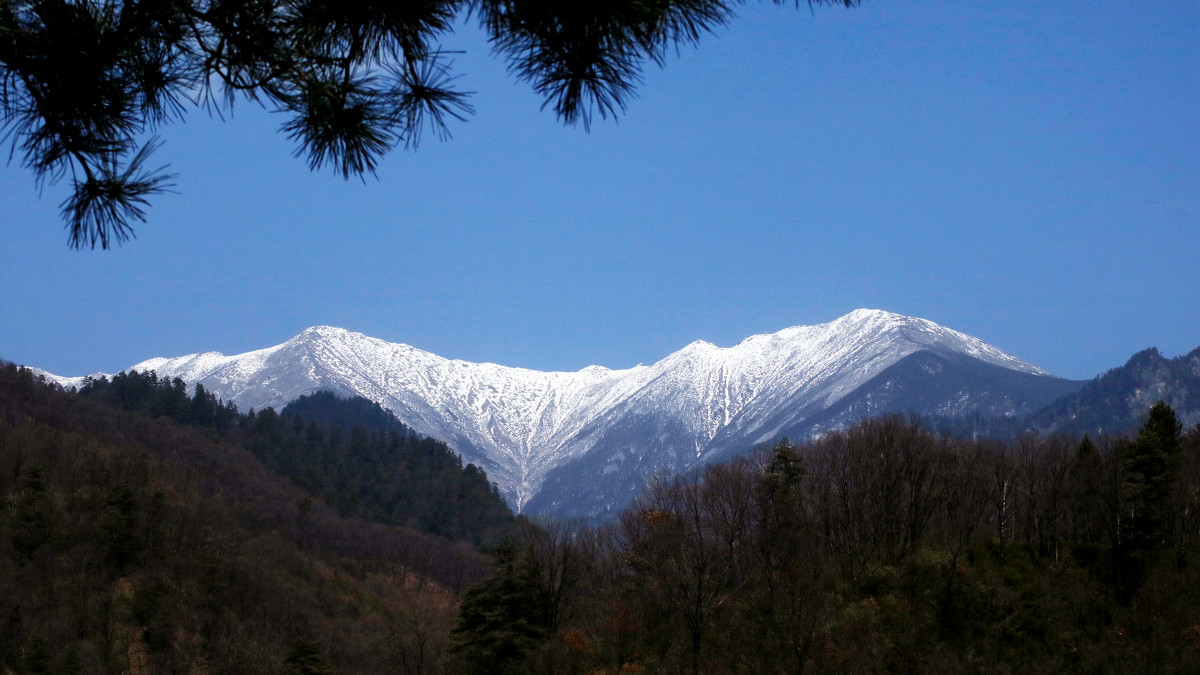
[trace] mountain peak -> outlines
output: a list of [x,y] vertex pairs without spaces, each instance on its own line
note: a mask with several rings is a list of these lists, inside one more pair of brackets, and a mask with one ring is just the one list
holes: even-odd
[[897,321],[908,321],[914,318],[885,310],[865,308],[861,308],[851,311],[836,321],[855,321],[874,320]]
[[1148,364],[1159,363],[1166,360],[1156,347],[1150,347],[1137,352],[1128,359],[1126,366],[1138,366]]
[[773,333],[757,334],[746,338],[741,342],[746,343],[767,341],[773,339],[794,339],[798,336],[812,334],[816,332],[827,332],[831,334],[848,333],[856,333],[868,330],[878,331],[894,326],[904,325],[916,322],[925,322],[925,320],[907,316],[883,310],[869,309],[858,309],[825,323],[809,325],[796,325],[785,328]]
[[334,339],[341,340],[351,336],[361,336],[366,337],[362,334],[353,332],[343,328],[326,325],[318,325],[307,328],[293,338],[293,341],[298,340],[323,340]]
[[913,317],[884,310],[862,308],[855,310],[834,321],[824,325],[841,331],[883,333],[894,330],[914,330],[925,333],[934,333],[963,335],[929,320],[917,317]]

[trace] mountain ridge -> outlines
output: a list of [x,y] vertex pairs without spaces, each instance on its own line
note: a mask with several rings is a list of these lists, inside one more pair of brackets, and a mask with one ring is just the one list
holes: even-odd
[[1101,434],[1122,433],[1144,422],[1146,411],[1160,399],[1174,409],[1185,429],[1200,423],[1200,347],[1180,356],[1167,358],[1156,348],[1151,347],[1135,353],[1123,365],[1110,369],[1087,382],[1076,392],[1060,399],[1030,415],[1022,428],[1042,433]]
[[517,509],[532,500],[550,471],[603,446],[612,426],[642,419],[672,459],[664,462],[649,457],[647,465],[676,465],[729,449],[730,443],[748,448],[772,438],[804,411],[814,414],[828,408],[901,359],[919,351],[960,355],[1000,368],[1048,378],[1050,373],[974,338],[923,319],[877,310],[860,309],[827,323],[750,336],[728,348],[698,340],[652,364],[616,370],[594,365],[574,372],[543,371],[447,359],[406,344],[388,342],[336,327],[313,326],[280,345],[230,356],[211,351],[171,358],[155,357],[130,367],[198,384],[243,408],[281,407],[301,395],[327,390],[377,401],[419,432],[444,440],[470,460],[484,467]]

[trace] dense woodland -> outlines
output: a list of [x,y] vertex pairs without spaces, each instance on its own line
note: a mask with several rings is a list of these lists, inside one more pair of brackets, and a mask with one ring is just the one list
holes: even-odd
[[[389,439],[364,456],[387,458],[392,436],[423,441],[362,402],[354,413],[322,394],[268,420],[275,436],[256,432],[265,412],[243,416],[200,389],[191,397],[176,383],[152,383],[156,392],[178,389],[171,412],[155,403],[122,403],[121,386],[72,395],[38,383],[27,371],[0,369],[0,623],[0,666],[15,673],[118,672],[411,673],[1200,672],[1200,427],[1184,431],[1169,406],[1154,406],[1139,430],[1125,437],[1022,436],[1010,442],[942,437],[898,417],[871,420],[804,445],[787,444],[680,478],[656,480],[617,520],[600,526],[524,520],[478,532],[487,558],[472,546],[365,519],[400,521],[387,480],[371,486],[360,471],[336,468],[355,434]],[[307,455],[299,449],[311,427],[342,440]],[[278,440],[272,451],[247,450],[265,438]],[[178,408],[183,399],[208,422]]]
[[281,424],[272,434],[255,437],[248,445],[273,470],[292,478],[347,515],[394,524],[406,525],[422,531],[479,544],[492,543],[513,525],[513,515],[485,473],[471,463],[464,466],[460,457],[441,441],[416,434],[378,404],[359,397],[343,400],[326,391],[303,397],[283,408]]
[[360,397],[343,399],[326,392],[301,397],[278,414],[271,408],[241,416],[234,405],[222,402],[198,384],[190,398],[182,380],[159,380],[153,372],[130,372],[108,378],[88,379],[79,394],[128,411],[136,411],[213,431],[225,441],[245,447],[274,472],[288,478],[348,516],[390,524],[404,525],[430,533],[480,544],[512,524],[513,516],[484,472],[473,465],[463,466],[461,458],[441,441],[420,436],[377,404]]
[[466,672],[663,672],[667,673],[874,672],[1200,672],[1200,428],[1183,433],[1169,406],[1157,405],[1137,435],[1127,438],[1022,437],[1010,443],[937,437],[897,417],[873,420],[800,447],[783,442],[768,453],[708,468],[700,474],[656,482],[609,527],[571,530],[560,525],[526,526],[512,549],[501,550],[493,577],[467,592],[450,647]]
[[264,423],[264,415],[238,417],[230,407],[215,405],[202,389],[190,399],[172,382],[179,396],[161,397],[159,415],[123,410],[91,397],[67,393],[36,381],[29,371],[0,365],[0,673],[323,673],[429,672],[429,665],[438,662],[463,589],[487,576],[490,562],[471,545],[403,528],[345,518],[213,428],[176,421],[203,411],[215,425]]

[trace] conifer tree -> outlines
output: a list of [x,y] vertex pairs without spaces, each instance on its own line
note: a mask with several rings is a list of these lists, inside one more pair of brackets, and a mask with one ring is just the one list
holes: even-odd
[[529,559],[519,554],[512,540],[507,540],[497,547],[493,575],[483,582],[472,587],[464,595],[458,619],[450,634],[449,652],[458,659],[463,672],[483,674],[517,673],[526,656],[547,637],[538,602],[538,586]]
[[336,671],[322,650],[319,643],[306,639],[297,639],[293,644],[291,649],[283,664],[282,673],[286,675],[331,675]]
[[138,546],[135,534],[136,516],[136,501],[134,492],[128,484],[122,484],[114,487],[107,500],[105,508],[99,515],[98,524],[101,536],[108,550],[109,561],[119,570],[123,570],[136,554]]
[[30,644],[25,653],[25,662],[23,672],[29,675],[47,675],[51,674],[49,648],[45,637],[40,633],[35,633],[31,639]]
[[1127,446],[1122,460],[1124,475],[1123,487],[1125,512],[1122,523],[1122,543],[1131,550],[1149,550],[1163,543],[1167,534],[1164,527],[1166,512],[1177,475],[1181,442],[1181,425],[1170,406],[1160,401],[1153,406],[1135,441]]
[[[282,127],[312,168],[328,167],[346,178],[373,172],[379,157],[394,147],[416,147],[424,130],[448,139],[450,123],[474,112],[467,93],[455,88],[451,60],[440,44],[464,19],[478,21],[515,78],[529,83],[564,123],[588,125],[594,113],[605,119],[624,110],[647,64],[663,64],[671,51],[727,23],[744,0],[610,0],[603,2],[537,2],[529,0],[433,0],[379,3],[368,0],[182,0],[168,3],[151,0],[6,0],[0,3],[0,123],[39,182],[69,179],[74,193],[61,204],[72,247],[108,247],[132,236],[131,222],[145,219],[149,198],[171,188],[173,176],[148,164],[159,141],[145,136],[163,124],[182,119],[190,103],[222,112],[241,97],[287,115]],[[808,4],[857,5],[862,0],[807,0]]]
[[13,548],[22,559],[29,559],[49,538],[50,523],[45,496],[46,487],[41,462],[33,462],[22,474],[18,505],[16,511],[16,520],[11,537]]

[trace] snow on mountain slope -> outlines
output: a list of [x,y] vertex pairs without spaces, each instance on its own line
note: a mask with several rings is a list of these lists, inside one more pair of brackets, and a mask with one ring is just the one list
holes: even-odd
[[907,355],[923,350],[967,355],[997,366],[1043,376],[1049,373],[973,338],[927,321],[875,310],[858,310],[831,323],[790,328],[773,334],[752,336],[733,347],[723,349],[705,342],[695,342],[650,367],[648,384],[605,413],[610,425],[624,414],[649,408],[666,409],[693,434],[697,457],[704,446],[722,433],[748,438],[753,443],[771,440],[779,429],[763,427],[765,421],[786,412],[794,416],[805,408],[824,409]]
[[271,406],[279,408],[303,394],[325,389],[348,395],[360,395],[380,403],[417,431],[447,441],[468,459],[482,465],[516,504],[525,502],[543,471],[553,465],[554,452],[594,408],[622,394],[621,383],[645,368],[616,371],[594,366],[575,373],[544,372],[446,359],[407,345],[389,343],[342,329],[323,326],[308,329],[282,345],[233,357],[212,353],[168,359],[152,359],[131,367],[135,370],[156,370],[159,375],[201,384],[223,398],[235,401],[241,410]]
[[657,445],[696,459],[713,448],[714,438],[740,439],[748,445],[771,439],[783,420],[826,408],[905,356],[921,350],[967,355],[1004,368],[1041,376],[1049,373],[973,338],[925,320],[876,310],[858,310],[827,324],[789,328],[773,334],[751,336],[729,349],[698,341],[652,365],[620,370],[592,366],[577,372],[546,372],[446,359],[418,349],[327,326],[311,328],[281,345],[230,357],[214,352],[148,360],[131,367],[201,384],[224,399],[235,401],[241,410],[283,405],[303,394],[323,389],[374,399],[418,431],[445,440],[471,461],[481,464],[513,504],[520,508],[537,493],[548,471],[586,453],[612,429],[631,422],[658,435]]
[[[795,429],[798,423],[823,411],[904,358],[917,352],[959,355],[1007,370],[1047,378],[1048,372],[1011,356],[976,339],[925,320],[874,310],[858,310],[827,324],[789,328],[773,334],[753,336],[728,349],[697,341],[651,366],[645,376],[649,383],[587,424],[571,442],[571,459],[587,454],[587,460],[565,463],[564,471],[597,476],[586,485],[559,471],[550,485],[544,485],[530,506],[533,511],[578,516],[619,509],[628,498],[636,494],[644,480],[660,470],[672,475],[703,463],[777,439],[784,429]],[[587,505],[577,510],[571,501]]]

